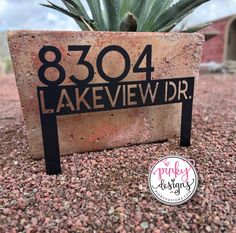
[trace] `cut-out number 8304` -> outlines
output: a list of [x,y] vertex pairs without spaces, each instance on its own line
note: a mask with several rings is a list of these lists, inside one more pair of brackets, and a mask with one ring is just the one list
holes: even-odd
[[[96,64],[97,71],[101,78],[108,82],[112,83],[116,83],[121,81],[127,76],[130,71],[131,67],[131,60],[129,55],[127,51],[123,48],[117,45],[111,45],[106,47],[101,50],[97,57]],[[41,82],[49,86],[57,86],[61,84],[65,80],[66,76],[66,72],[63,66],[60,64],[62,57],[61,53],[59,49],[53,46],[45,46],[40,49],[39,54],[39,58],[42,64],[38,71],[38,76]],[[92,81],[95,73],[93,65],[89,61],[85,60],[92,46],[88,45],[68,45],[68,52],[76,52],[83,51],[76,65],[81,65],[86,67],[88,71],[88,75],[84,80],[78,79],[74,74],[69,77],[72,82],[78,85],[85,85]],[[105,72],[103,68],[103,60],[107,53],[111,52],[114,51],[120,53],[125,61],[125,65],[124,70],[119,76],[115,77],[109,77]],[[152,67],[152,45],[147,45],[144,49],[136,62],[133,67],[133,73],[146,73],[146,80],[151,80],[151,75],[154,70],[154,67]],[[50,68],[54,68],[58,71],[59,75],[56,80],[50,80],[46,78],[45,71]],[[53,60],[48,60],[45,54],[49,52],[53,53],[55,57]],[[144,59],[146,59],[146,67],[140,67]]]

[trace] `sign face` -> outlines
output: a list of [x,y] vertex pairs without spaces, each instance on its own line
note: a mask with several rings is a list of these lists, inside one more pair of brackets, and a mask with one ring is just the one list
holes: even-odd
[[168,205],[179,205],[184,203],[191,199],[195,193],[197,189],[198,185],[198,176],[195,168],[189,161],[182,157],[178,156],[168,156],[161,159],[153,165],[149,173],[148,181],[150,190],[155,198],[162,203]]
[[[41,82],[49,86],[37,88],[39,103],[44,145],[47,172],[50,174],[56,174],[61,173],[58,137],[56,116],[74,114],[130,108],[179,103],[183,103],[182,109],[181,138],[181,145],[186,146],[190,145],[191,119],[194,85],[194,77],[173,79],[155,80],[150,79],[155,68],[152,65],[152,45],[146,45],[144,49],[133,68],[133,72],[143,73],[146,77],[146,81],[140,81],[122,82],[129,72],[131,67],[129,54],[121,47],[117,45],[106,46],[99,54],[96,62],[99,75],[104,79],[104,83],[94,84],[90,84],[94,77],[94,69],[91,63],[85,59],[90,50],[90,46],[72,45],[68,45],[68,51],[83,51],[79,59],[77,65],[84,65],[88,70],[88,75],[85,79],[79,80],[75,75],[69,76],[74,85],[63,86],[59,86],[65,79],[66,75],[66,71],[60,63],[62,58],[60,50],[54,46],[45,46],[40,49],[39,54],[39,58],[42,64],[38,71],[38,76]],[[125,60],[124,70],[118,77],[111,77],[107,75],[103,68],[103,59],[108,53],[114,51],[120,53]],[[52,81],[46,77],[46,70],[52,67],[58,70],[58,79]],[[47,52],[51,52],[54,56],[54,60],[49,60],[45,57]],[[140,65],[145,58],[146,63],[146,67],[140,67]]]
[[197,77],[201,52],[202,37],[197,34],[155,33],[97,32],[58,32],[19,31],[10,33],[9,43],[26,127],[31,155],[35,158],[45,157],[46,163],[46,170],[48,174],[57,174],[61,173],[60,160],[60,155],[71,154],[79,152],[94,151],[123,146],[161,141],[177,136],[181,137],[180,144],[186,146],[190,145],[192,110],[195,77]]

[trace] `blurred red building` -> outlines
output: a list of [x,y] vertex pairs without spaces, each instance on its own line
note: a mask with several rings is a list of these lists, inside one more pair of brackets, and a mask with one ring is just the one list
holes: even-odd
[[206,28],[203,32],[206,38],[206,42],[204,44],[203,49],[203,53],[202,62],[205,63],[213,61],[219,63],[225,63],[223,64],[232,63],[234,60],[236,64],[236,15],[232,16],[231,16],[220,19],[214,21],[212,27]]

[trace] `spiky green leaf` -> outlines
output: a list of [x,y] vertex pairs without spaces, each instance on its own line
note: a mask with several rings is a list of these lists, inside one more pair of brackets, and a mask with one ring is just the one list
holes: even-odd
[[169,9],[172,4],[173,4],[174,0],[165,0],[163,5],[159,13],[159,15],[161,15],[168,9]]
[[85,19],[81,16],[73,13],[61,7],[60,7],[49,1],[48,1],[50,5],[45,4],[41,4],[41,5],[58,11],[73,18],[73,19],[77,20],[81,22],[86,26],[89,31],[94,31],[92,30],[96,29],[92,23],[93,22],[91,22],[86,19]]
[[71,5],[72,5],[79,15],[80,15],[85,18],[89,20],[90,18],[84,7],[84,6],[81,1],[82,0],[63,0],[61,1],[66,2]]
[[146,4],[146,0],[141,0],[139,1],[133,0],[131,4],[130,12],[134,14],[137,19],[138,19],[142,16],[140,15],[143,14],[143,10],[144,10]]
[[123,0],[119,0],[118,2],[119,14],[119,18],[123,18],[123,16],[127,13],[127,9],[129,11],[131,7],[132,1],[132,0],[131,1]]
[[140,24],[139,30],[142,31],[149,31],[154,23],[159,17],[163,11],[166,2],[165,1],[155,0],[153,2],[152,8],[148,14],[147,18],[145,20],[141,26]]
[[107,30],[107,26],[105,21],[104,16],[102,13],[102,9],[100,0],[88,0],[87,2],[89,7],[94,21],[97,29],[101,31]]
[[143,0],[144,2],[142,13],[141,13],[139,18],[138,19],[138,26],[137,30],[140,31],[142,30],[140,29],[144,26],[143,25],[146,21],[146,20],[152,9],[152,7],[154,3],[154,1],[157,1],[155,0]]
[[[76,2],[73,0],[62,0],[62,1],[64,4],[68,9],[68,10],[74,14],[80,15],[81,16],[85,19],[89,20],[89,17],[82,4],[80,1],[81,0],[76,0]],[[79,26],[83,31],[87,31],[88,29],[84,24],[84,23],[75,19],[74,19]]]
[[182,0],[172,6],[168,9],[155,21],[153,25],[150,29],[152,31],[163,31],[164,28],[168,29],[165,31],[169,31],[170,30],[177,24],[181,21],[194,10],[199,6],[204,3],[210,1],[208,0],[194,0],[196,1],[190,0]]
[[213,24],[211,23],[204,23],[206,24],[202,24],[188,28],[187,29],[182,31],[183,32],[189,33],[193,33],[201,30]]
[[160,31],[167,32],[171,30],[184,18],[192,12],[199,6],[204,3],[211,0],[181,0],[174,4],[173,5],[174,0],[85,0],[90,9],[92,15],[92,19],[90,19],[89,15],[86,11],[84,5],[82,4],[82,0],[61,0],[67,6],[68,10],[60,7],[50,2],[50,5],[41,4],[74,18],[82,30],[100,30],[105,31],[134,30],[134,25],[137,25],[137,31]]
[[118,2],[120,0],[103,0],[103,3],[106,16],[107,14],[108,24],[108,30],[111,31],[118,31],[119,29],[118,17],[119,13]]

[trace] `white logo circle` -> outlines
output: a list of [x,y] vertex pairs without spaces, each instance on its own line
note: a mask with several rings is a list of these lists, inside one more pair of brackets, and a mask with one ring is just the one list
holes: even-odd
[[154,197],[164,204],[171,205],[179,205],[184,203],[191,199],[195,193],[197,189],[198,183],[198,176],[196,170],[191,162],[184,158],[179,156],[168,156],[162,158],[153,165],[150,170],[148,179],[149,187]]

